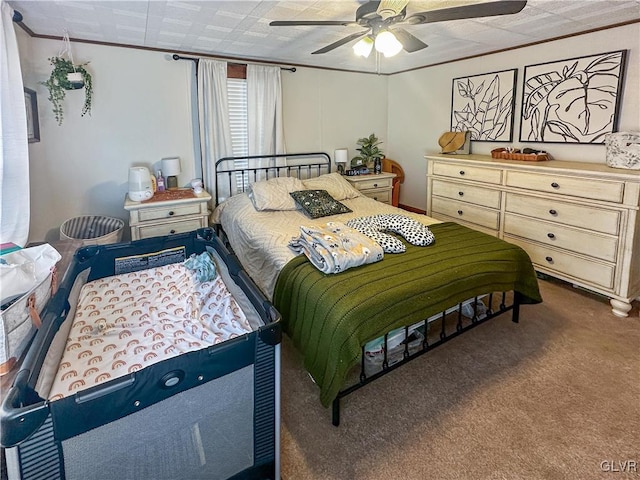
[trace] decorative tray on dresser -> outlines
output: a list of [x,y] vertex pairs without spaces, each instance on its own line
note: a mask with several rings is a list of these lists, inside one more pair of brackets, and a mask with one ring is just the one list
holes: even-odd
[[614,315],[625,317],[631,309],[631,302],[640,295],[640,171],[610,168],[604,164],[567,161],[526,162],[493,158],[481,155],[427,155],[427,215],[441,220],[458,222],[519,245],[528,252],[536,270],[609,297]]

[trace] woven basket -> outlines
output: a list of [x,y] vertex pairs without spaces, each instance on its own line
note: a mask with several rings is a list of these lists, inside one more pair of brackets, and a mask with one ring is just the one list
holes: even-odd
[[121,240],[124,226],[124,221],[117,218],[102,216],[89,215],[85,216],[75,217],[67,220],[60,226],[60,239],[81,240],[83,245],[116,243]]

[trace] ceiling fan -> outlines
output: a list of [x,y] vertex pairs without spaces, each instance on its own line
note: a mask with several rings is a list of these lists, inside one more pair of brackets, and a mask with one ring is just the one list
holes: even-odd
[[[399,25],[414,25],[461,19],[475,18],[518,13],[526,6],[527,0],[500,0],[482,3],[458,6],[407,15],[407,6],[410,0],[372,0],[361,5],[356,11],[355,21],[294,20],[290,21],[271,21],[269,26],[350,26],[359,25],[367,29],[347,36],[331,44],[312,52],[312,54],[323,54],[357,39],[362,39],[353,47],[357,54],[367,57],[375,43],[376,49],[391,57],[403,49],[409,53],[416,52],[429,46]],[[391,32],[390,37],[386,32]]]

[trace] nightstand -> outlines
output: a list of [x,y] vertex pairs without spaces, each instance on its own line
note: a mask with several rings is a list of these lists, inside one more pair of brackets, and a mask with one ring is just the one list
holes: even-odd
[[208,226],[208,218],[209,214],[208,203],[212,198],[206,191],[196,194],[188,188],[155,193],[151,199],[141,202],[131,201],[127,195],[125,199],[124,208],[129,211],[130,217],[129,221],[132,241],[157,236],[165,236],[194,230]]
[[350,176],[343,177],[352,184],[352,186],[362,192],[365,196],[386,204],[391,204],[392,200],[392,186],[393,180],[397,175],[393,173],[384,172],[379,174],[373,174]]

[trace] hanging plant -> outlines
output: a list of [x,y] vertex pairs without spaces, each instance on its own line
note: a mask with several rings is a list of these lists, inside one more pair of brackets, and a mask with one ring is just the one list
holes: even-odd
[[91,114],[92,96],[92,78],[88,71],[84,68],[87,64],[78,65],[74,64],[69,36],[66,30],[63,37],[63,47],[57,56],[49,58],[49,62],[53,67],[50,77],[46,82],[40,82],[47,87],[49,91],[49,99],[52,103],[54,116],[60,126],[63,120],[63,101],[66,95],[66,90],[72,90],[85,88],[85,100],[81,114],[83,116],[88,113]]
[[92,96],[92,78],[83,65],[74,65],[70,60],[60,57],[52,57],[48,59],[53,67],[49,80],[41,83],[49,89],[49,99],[52,103],[54,116],[60,126],[63,120],[63,102],[67,90],[81,89],[84,85],[85,91],[85,100],[81,114],[83,116],[91,112]]

